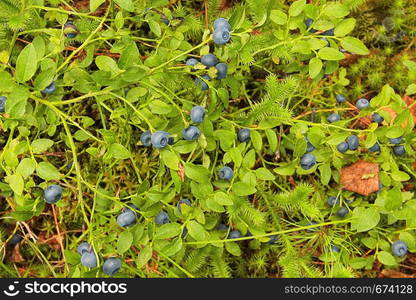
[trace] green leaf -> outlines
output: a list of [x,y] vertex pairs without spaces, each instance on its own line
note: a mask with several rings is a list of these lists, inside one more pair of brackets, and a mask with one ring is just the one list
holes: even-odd
[[297,16],[302,12],[306,5],[306,2],[303,0],[298,0],[294,2],[293,2],[289,8],[289,15],[292,16]]
[[33,153],[38,154],[44,152],[50,148],[54,143],[52,140],[48,139],[39,139],[32,141],[31,146]]
[[335,28],[334,33],[335,36],[340,37],[346,36],[348,34],[353,30],[356,24],[356,20],[353,18],[343,19]]
[[335,61],[341,60],[345,58],[344,54],[339,51],[336,49],[328,47],[326,47],[319,50],[318,55],[320,58],[324,60]]
[[162,160],[166,166],[173,170],[179,170],[179,159],[175,153],[169,150],[165,149],[164,149],[160,152]]
[[341,18],[344,17],[349,14],[349,10],[348,10],[347,6],[339,3],[331,3],[324,7],[323,12],[325,14],[329,17],[333,18],[333,17],[337,18]]
[[261,150],[262,148],[262,139],[261,135],[258,131],[254,130],[253,129],[250,133],[251,143],[252,141],[253,147],[257,150]]
[[[391,175],[392,175],[392,179],[396,181],[406,181],[410,180],[410,176],[406,173],[398,170],[394,171],[393,171]],[[399,192],[400,194],[400,191]]]
[[377,256],[377,259],[383,264],[389,266],[395,266],[397,263],[393,255],[388,252],[384,251],[380,251]]
[[329,182],[331,177],[331,168],[329,163],[325,163],[318,167],[318,168],[320,172],[321,178],[320,178],[322,185],[328,185]]
[[292,175],[295,173],[295,165],[292,163],[279,167],[275,168],[273,171],[278,174],[283,176],[287,176]]
[[170,223],[162,225],[158,228],[155,234],[154,239],[166,239],[174,237],[180,234],[181,232],[181,225],[177,223]]
[[270,15],[270,20],[275,23],[279,25],[283,25],[286,24],[287,20],[287,15],[283,12],[279,10],[271,10]]
[[341,39],[341,46],[346,50],[353,53],[361,55],[365,55],[369,54],[369,50],[368,49],[359,39],[352,37],[343,37],[345,38]]
[[179,252],[182,248],[183,245],[182,238],[177,238],[172,242],[167,245],[162,249],[162,253],[167,256],[172,256]]
[[210,174],[208,169],[207,169],[203,166],[199,165],[195,165],[191,163],[186,163],[185,166],[185,174],[187,177],[200,183],[203,183],[209,181],[209,176]]
[[214,194],[214,198],[215,202],[219,204],[220,205],[232,205],[233,203],[233,201],[231,197],[227,194],[223,192],[219,191]]
[[47,181],[54,180],[59,180],[61,175],[60,174],[59,172],[51,163],[47,162],[40,162],[36,168],[36,172],[38,176]]
[[111,144],[109,148],[108,153],[110,156],[116,159],[121,159],[121,160],[130,158],[131,154],[130,153],[123,145],[116,143],[112,144]]
[[117,65],[117,63],[111,57],[102,55],[103,56],[98,56],[95,61],[96,64],[99,69],[104,71],[109,72],[115,75],[119,74],[121,71]]
[[112,0],[123,9],[127,11],[132,12],[134,11],[134,4],[132,0]]
[[153,250],[151,246],[150,245],[146,245],[139,253],[137,257],[137,267],[141,268],[141,267],[145,266],[150,259],[151,259],[153,252]]
[[376,227],[380,220],[380,215],[376,208],[372,207],[367,208],[361,207],[357,207],[353,210],[353,214],[351,223],[351,227],[352,229],[357,231],[358,232],[364,232]]
[[19,174],[16,173],[16,174],[11,175],[6,177],[6,181],[9,183],[10,187],[13,191],[15,193],[18,195],[22,195],[24,187],[24,182],[23,177]]
[[316,77],[320,72],[322,68],[323,64],[321,60],[319,58],[315,57],[311,59],[309,63],[309,75],[312,79]]
[[106,1],[104,0],[90,0],[90,11],[93,12]]
[[36,50],[33,44],[28,44],[20,53],[17,59],[16,64],[16,70],[15,77],[17,81],[21,82],[25,82],[31,79],[36,72],[38,65],[37,55]]
[[149,26],[151,31],[157,36],[161,36],[161,28],[158,22],[154,21],[155,20],[152,20],[148,21]]
[[35,171],[36,166],[35,162],[31,159],[29,158],[25,158],[21,160],[16,170],[16,173],[20,174],[23,178],[26,178],[33,174],[34,170]]
[[238,244],[239,243],[233,242],[228,242],[224,244],[227,251],[231,254],[235,256],[241,256],[242,252]]
[[202,241],[206,240],[209,235],[208,234],[202,225],[197,222],[193,220],[191,220],[187,225],[188,232],[191,237],[198,241]]
[[121,254],[122,254],[128,250],[131,246],[133,242],[133,234],[129,231],[123,231],[120,235],[117,244],[117,252]]
[[240,182],[235,182],[233,185],[232,190],[236,195],[241,196],[245,196],[253,194],[257,191],[255,187],[243,182],[239,181]]
[[255,170],[256,177],[259,179],[264,180],[274,180],[275,178],[275,177],[267,168],[263,168],[263,167]]

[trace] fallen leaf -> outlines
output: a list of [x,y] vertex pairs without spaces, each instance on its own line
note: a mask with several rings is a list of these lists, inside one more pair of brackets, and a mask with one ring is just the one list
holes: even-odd
[[379,190],[379,165],[376,163],[372,163],[364,161],[359,161],[349,166],[345,167],[341,169],[341,184],[343,189],[357,193],[366,196],[370,194]]

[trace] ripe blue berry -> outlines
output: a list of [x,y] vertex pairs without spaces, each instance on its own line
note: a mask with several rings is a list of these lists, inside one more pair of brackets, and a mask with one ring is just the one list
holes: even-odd
[[218,64],[218,60],[215,55],[211,54],[207,54],[203,56],[202,55],[201,62],[202,64],[208,67],[212,67]]
[[177,204],[177,208],[179,212],[180,214],[181,212],[181,205],[185,205],[192,206],[192,204],[189,199],[181,199]]
[[[209,86],[208,85],[205,81],[200,79],[201,78],[196,78],[195,81],[195,85],[202,88],[200,89],[204,91],[207,90],[208,90]],[[212,79],[208,76],[210,75],[203,75],[202,78],[208,81]]]
[[340,202],[338,198],[334,196],[331,196],[327,198],[327,204],[331,207],[333,207],[339,204]]
[[300,163],[301,167],[305,170],[308,170],[312,168],[316,163],[316,157],[313,155],[309,153],[303,155],[300,161]]
[[271,239],[267,242],[267,243],[271,245],[275,244],[278,239],[278,236],[276,235],[272,235],[268,237]]
[[0,113],[4,113],[5,111],[5,106],[7,98],[8,97],[2,96],[0,96]]
[[224,28],[217,28],[219,29],[215,29],[213,35],[213,40],[215,44],[219,45],[223,45],[230,41],[230,31]]
[[186,65],[189,66],[194,66],[198,64],[200,62],[196,59],[194,58],[190,58],[186,61]]
[[222,79],[226,78],[228,71],[228,65],[224,63],[218,63],[216,66],[217,71],[218,71],[217,75],[217,79]]
[[226,30],[231,31],[231,26],[227,20],[223,18],[219,18],[214,21],[214,29],[218,29],[223,28],[228,29]]
[[103,272],[108,275],[111,276],[115,274],[120,270],[121,266],[121,260],[117,258],[109,258],[104,262],[103,267]]
[[371,151],[369,152],[380,152],[380,146],[377,142],[367,150]]
[[156,215],[155,219],[155,223],[161,225],[169,223],[170,221],[169,215],[166,212],[162,211],[157,215]]
[[342,218],[343,218],[348,214],[349,210],[344,206],[340,208],[336,213],[336,215]]
[[224,230],[228,230],[228,226],[222,223],[221,223],[217,226],[217,230],[224,231]]
[[307,145],[306,151],[307,153],[311,152],[315,150],[315,147],[312,145],[307,137],[305,137],[305,138]]
[[65,23],[64,26],[63,31],[64,29],[64,34],[67,38],[71,39],[76,37],[78,34],[79,33],[77,28],[73,23],[69,21],[70,22]]
[[202,123],[204,119],[205,115],[205,109],[201,106],[194,106],[191,111],[190,116],[192,122],[199,124],[197,123]]
[[152,135],[150,131],[146,131],[141,134],[140,139],[141,143],[146,147],[150,147],[152,143],[151,142]]
[[241,238],[242,236],[241,232],[238,230],[233,230],[235,231],[231,231],[229,234],[228,238],[230,239],[234,239]]
[[349,148],[349,146],[347,142],[341,142],[341,143],[337,145],[337,150],[342,153],[345,153]]
[[49,186],[44,190],[44,199],[47,203],[52,204],[53,204],[59,201],[62,197],[62,187],[54,184]]
[[151,137],[151,143],[153,146],[154,147],[158,149],[161,149],[167,146],[169,142],[169,133],[164,131],[156,131]]
[[84,252],[81,257],[81,264],[86,267],[91,268],[93,268],[97,266],[97,259],[95,254],[92,250],[91,252]]
[[162,16],[162,21],[164,24],[168,26],[170,23],[171,22],[167,19],[169,18],[163,17]]
[[43,90],[42,91],[43,94],[48,95],[53,94],[51,93],[55,92],[56,88],[56,86],[55,82],[53,82]]
[[369,107],[369,101],[367,99],[363,98],[361,99],[359,99],[356,103],[356,105],[357,109],[362,110],[368,107]]
[[86,242],[82,242],[82,243],[78,245],[77,250],[78,254],[81,255],[85,253],[86,252],[92,252],[92,248],[90,244]]
[[341,103],[345,102],[346,98],[342,95],[338,94],[336,96],[336,101],[339,103]]
[[23,239],[23,237],[18,234],[14,234],[10,240],[9,240],[8,244],[11,245],[16,245],[22,241]]
[[244,129],[240,129],[237,135],[239,141],[242,142],[246,142],[250,141],[250,130],[246,128],[242,128]]
[[132,210],[128,209],[122,213],[117,217],[117,223],[122,227],[127,227],[133,225],[136,221],[136,215]]
[[332,251],[330,252],[338,252],[336,253],[340,252],[340,248],[334,245],[332,245],[330,250]]
[[400,145],[398,146],[394,146],[393,149],[394,154],[398,156],[402,156],[405,155],[406,151],[404,147],[405,146]]
[[400,144],[402,142],[403,138],[402,135],[401,137],[395,138],[393,138],[389,139],[390,143],[393,144]]
[[336,113],[334,113],[330,114],[327,118],[327,120],[329,123],[333,123],[339,121],[341,119],[340,115]]
[[401,257],[407,254],[408,248],[407,244],[404,241],[398,240],[394,242],[391,247],[393,254],[398,257]]
[[381,123],[385,120],[384,119],[380,114],[376,113],[375,112],[372,116],[373,123],[374,122],[379,124],[383,124]]
[[218,175],[219,173],[219,178],[222,179],[227,180],[231,180],[233,176],[233,171],[230,167],[226,166],[225,166],[220,169]]
[[346,141],[350,150],[357,150],[359,146],[359,139],[356,135],[352,135],[348,137]]
[[199,128],[195,126],[192,125],[187,128],[183,129],[182,134],[184,139],[187,140],[197,140],[201,133]]
[[334,34],[334,28],[327,30],[322,33],[322,35],[327,36],[333,36]]

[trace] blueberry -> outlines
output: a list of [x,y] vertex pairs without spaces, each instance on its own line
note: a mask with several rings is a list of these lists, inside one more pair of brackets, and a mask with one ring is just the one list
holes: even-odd
[[16,245],[22,241],[23,239],[23,237],[18,234],[14,234],[10,240],[9,240],[8,244],[11,245]]
[[408,248],[407,244],[404,241],[398,240],[394,242],[391,247],[392,251],[395,256],[401,257],[407,254]]
[[341,142],[341,143],[337,145],[337,150],[342,153],[344,153],[348,150],[349,146],[347,142]]
[[374,113],[373,115],[372,113],[372,118],[373,122],[380,124],[383,124],[381,123],[385,120],[384,119],[380,114],[376,113]]
[[[209,86],[208,85],[205,81],[200,79],[201,78],[196,78],[195,80],[195,84],[196,86],[200,86],[202,91],[208,90]],[[212,79],[207,75],[203,75],[202,78],[208,81]]]
[[218,175],[219,173],[219,178],[222,179],[227,180],[231,180],[233,176],[233,171],[230,167],[226,166],[225,166],[220,169]]
[[103,267],[103,272],[108,275],[111,276],[115,274],[120,270],[121,266],[121,260],[117,258],[109,258],[104,262]]
[[146,131],[141,134],[140,139],[141,143],[146,147],[150,147],[152,143],[151,142],[152,135],[150,131]]
[[184,139],[187,140],[197,140],[199,137],[201,133],[199,128],[195,126],[192,125],[187,128],[183,129],[182,134]]
[[55,82],[53,82],[43,90],[42,91],[43,94],[48,95],[52,94],[56,89],[56,85]]
[[205,109],[201,106],[194,106],[191,111],[190,116],[192,122],[199,124],[197,123],[202,123],[204,119],[205,115]]
[[174,143],[174,137],[169,137],[168,142],[169,145],[173,145]]
[[[304,22],[307,28],[310,28],[312,25],[314,21],[312,20],[314,19],[308,18],[304,21]],[[312,28],[309,30],[312,34],[313,33],[317,32],[317,30]]]
[[203,56],[202,56],[201,60],[202,64],[208,67],[212,67],[218,64],[218,60],[215,55],[211,54],[207,54]]
[[333,36],[334,34],[334,28],[327,30],[322,33],[322,35],[327,36]]
[[344,206],[340,208],[336,213],[336,215],[342,218],[344,218],[349,212],[349,210]]
[[402,135],[401,137],[395,138],[393,138],[389,139],[390,143],[393,144],[400,144],[402,142],[403,138]]
[[151,137],[151,143],[153,146],[154,147],[158,149],[161,149],[167,146],[169,142],[169,133],[164,131],[156,131]]
[[164,24],[168,26],[170,23],[171,22],[167,19],[169,18],[163,17],[162,16],[162,21]]
[[155,223],[161,225],[165,224],[170,223],[170,219],[168,214],[165,212],[163,211],[159,213],[155,218]]
[[186,61],[186,65],[189,66],[194,66],[198,64],[200,62],[196,59],[194,58],[190,58]]
[[215,29],[213,35],[213,40],[215,44],[219,45],[223,45],[230,41],[230,31],[224,28],[217,28],[219,29]]
[[44,190],[44,199],[47,203],[52,204],[53,204],[59,201],[62,197],[62,187],[54,184],[49,186]]
[[309,153],[303,155],[300,161],[300,163],[301,167],[305,170],[308,170],[312,168],[316,163],[316,157],[313,155]]
[[189,199],[181,199],[177,204],[177,208],[180,214],[181,212],[181,205],[186,204],[184,205],[192,206],[192,204]]
[[246,142],[250,141],[250,130],[246,128],[242,128],[244,129],[240,129],[237,135],[239,141],[242,142]]
[[377,142],[367,150],[371,151],[369,152],[380,152],[381,148],[380,150],[380,146]]
[[4,113],[5,111],[5,106],[7,98],[8,97],[2,96],[0,96],[0,113]]
[[340,115],[336,113],[334,113],[330,114],[327,118],[327,120],[329,123],[333,123],[339,121],[341,119]]
[[405,155],[406,151],[404,147],[405,146],[400,145],[398,146],[394,146],[393,149],[394,154],[398,156],[402,156]]
[[219,29],[224,28],[228,30],[229,31],[231,31],[231,26],[227,20],[223,18],[219,18],[214,21],[214,29]]
[[86,242],[82,242],[82,243],[78,245],[77,250],[78,254],[81,255],[85,253],[86,252],[92,252],[92,248],[90,244]]
[[275,244],[278,239],[278,236],[276,235],[272,235],[268,237],[271,239],[267,242],[267,243],[271,245]]
[[338,198],[334,196],[331,196],[327,198],[327,204],[331,207],[333,207],[339,204],[340,202]]
[[217,75],[217,79],[222,79],[226,78],[228,71],[228,65],[224,63],[218,63],[216,66],[217,71],[218,71]]
[[229,234],[228,238],[230,239],[234,239],[241,238],[242,236],[241,232],[238,230],[233,230],[235,231],[231,231]]
[[136,215],[133,211],[129,209],[122,213],[117,217],[117,223],[122,227],[127,227],[133,225],[136,221]]
[[216,229],[222,231],[228,230],[228,226],[222,223],[220,223],[217,227]]
[[307,144],[306,152],[309,153],[315,150],[315,147],[312,145],[307,137],[305,137],[305,140]]
[[182,232],[181,237],[184,238],[186,237],[188,233],[188,229],[185,227]]
[[76,26],[71,22],[70,21],[64,24],[64,26],[63,31],[64,29],[64,34],[67,38],[71,39],[76,37],[78,34],[78,30]]
[[359,139],[356,135],[352,135],[348,137],[346,141],[348,145],[348,148],[351,150],[357,150],[359,146]]
[[356,103],[356,105],[357,109],[361,110],[366,108],[369,107],[369,101],[367,99],[363,98],[361,99],[359,99]]
[[134,211],[137,210],[138,212],[139,208],[137,206],[131,203],[130,203],[126,205],[127,206],[122,208],[122,212],[125,212],[130,211],[134,213],[136,215],[138,214]]
[[332,245],[330,249],[332,253],[333,252],[340,252],[340,248],[334,245]]
[[346,99],[343,95],[339,94],[338,94],[334,97],[336,97],[336,101],[339,103],[341,103],[345,102]]
[[93,268],[97,266],[97,259],[95,254],[92,250],[91,252],[84,252],[81,257],[81,264],[86,267]]

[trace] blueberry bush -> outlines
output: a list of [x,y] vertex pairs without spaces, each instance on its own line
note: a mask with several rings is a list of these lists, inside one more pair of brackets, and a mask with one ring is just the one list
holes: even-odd
[[0,0],[0,277],[393,277],[414,277],[416,268],[416,161],[414,125],[416,121],[416,62],[415,49],[416,7],[413,0],[295,0],[80,0]]

